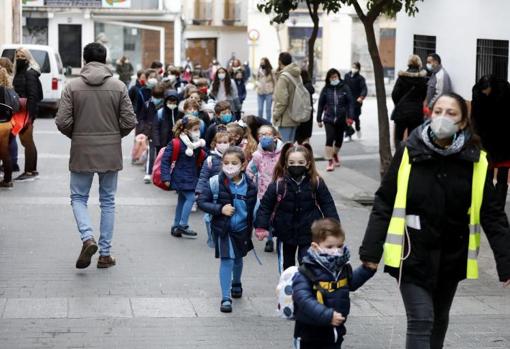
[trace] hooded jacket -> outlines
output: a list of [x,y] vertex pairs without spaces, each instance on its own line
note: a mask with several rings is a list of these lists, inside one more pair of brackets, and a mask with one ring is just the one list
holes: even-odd
[[21,70],[17,70],[13,80],[13,88],[20,98],[27,98],[27,107],[29,118],[33,121],[38,117],[38,104],[43,98],[43,92],[41,83],[39,79],[41,74],[39,69],[37,67],[29,66],[25,69]]
[[[412,168],[410,174],[407,194],[406,215],[416,216],[414,227],[408,226],[411,248],[410,256],[403,262],[402,282],[413,283],[433,291],[442,282],[458,282],[466,277],[469,234],[469,217],[468,212],[471,202],[473,163],[479,160],[480,149],[468,141],[459,153],[448,156],[441,156],[425,145],[422,136],[423,125],[413,131],[406,143]],[[360,251],[360,260],[378,263],[383,253],[383,248],[396,197],[398,172],[405,147],[400,147],[396,153],[389,169],[375,195],[374,205]],[[492,179],[487,176],[480,215],[482,227],[488,239],[495,256],[497,269],[501,282],[510,279],[510,231],[506,215],[495,199],[495,192]],[[397,268],[385,267],[385,271],[397,278],[399,273]]]
[[413,68],[411,68],[406,71],[399,71],[397,81],[392,92],[392,97],[395,107],[391,116],[392,120],[398,123],[407,123],[418,124],[423,121],[423,103],[426,97],[427,91],[427,84],[426,71]]
[[317,122],[322,122],[331,124],[344,123],[347,118],[354,118],[354,99],[349,87],[344,81],[340,81],[340,83],[336,86],[329,84],[326,85],[321,92],[319,100],[317,116]]
[[256,183],[258,188],[258,199],[261,200],[265,193],[268,187],[273,181],[272,177],[273,175],[274,169],[279,159],[282,148],[284,144],[281,140],[277,139],[275,151],[264,151],[259,143],[258,148],[253,154],[252,159],[248,165],[246,172],[250,179]]
[[155,117],[153,121],[152,134],[152,138],[154,146],[159,148],[167,146],[173,137],[173,128],[176,122],[182,118],[182,114],[178,111],[178,107],[172,110],[167,107],[166,104],[169,99],[173,97],[177,102],[177,106],[179,102],[178,93],[174,90],[170,90],[165,92],[165,97],[162,109],[156,113]]
[[92,62],[85,65],[81,71],[80,77],[69,81],[64,88],[55,121],[58,128],[63,134],[71,138],[71,152],[69,168],[73,172],[99,172],[118,171],[123,168],[123,163],[121,145],[121,138],[129,134],[136,124],[136,120],[126,86],[120,80],[112,79],[112,73],[104,63]]
[[296,63],[291,63],[283,68],[282,70],[277,73],[277,80],[273,97],[273,125],[276,127],[295,127],[299,126],[299,123],[292,120],[289,114],[289,108],[291,107],[295,91],[295,86],[291,80],[283,75],[284,72],[289,73],[296,79],[300,80],[301,70]]

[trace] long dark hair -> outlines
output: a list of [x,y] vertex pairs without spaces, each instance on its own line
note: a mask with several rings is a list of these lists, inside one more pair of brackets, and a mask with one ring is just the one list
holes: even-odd
[[303,153],[306,160],[309,165],[308,172],[309,177],[313,187],[316,188],[320,177],[317,171],[313,154],[313,150],[311,145],[307,144],[301,145],[294,145],[291,143],[286,143],[282,148],[280,157],[274,169],[273,176],[273,182],[283,178],[288,175],[287,166],[287,160],[292,153],[298,152]]
[[341,75],[339,71],[337,69],[333,68],[332,68],[327,72],[326,76],[325,81],[326,86],[331,86],[330,81],[331,76],[335,75],[336,73],[341,80]]
[[220,81],[218,77],[218,75],[220,71],[224,71],[226,75],[225,74],[225,79],[223,80],[225,84],[225,92],[227,96],[231,96],[231,80],[229,72],[224,68],[222,67],[217,70],[215,74],[214,79],[212,86],[212,95],[217,96],[219,89],[220,85]]
[[265,68],[263,69],[266,76],[271,75],[272,73],[273,68],[268,58],[267,57],[263,57],[261,60],[264,62]]
[[466,123],[465,129],[469,131],[471,135],[471,137],[468,143],[480,148],[481,146],[481,142],[480,138],[476,133],[471,120],[469,113],[467,104],[464,98],[458,94],[451,92],[449,93],[445,93],[439,96],[434,102],[432,106],[431,110],[433,110],[437,102],[443,97],[448,97],[454,99],[458,104],[460,108],[461,112],[461,121]]

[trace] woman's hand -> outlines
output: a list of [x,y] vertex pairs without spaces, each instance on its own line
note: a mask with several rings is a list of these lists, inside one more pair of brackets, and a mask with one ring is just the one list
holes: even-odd
[[503,285],[504,289],[505,288],[510,286],[510,279],[506,281]]
[[[378,266],[378,264],[376,263],[366,261],[362,261],[363,266],[364,266],[369,269],[373,270],[377,270]],[[510,280],[509,281],[510,283]]]
[[170,182],[164,182],[165,186],[168,188],[170,188]]
[[262,241],[263,240],[269,236],[269,231],[265,229],[260,228],[256,228],[255,231],[256,239],[257,237],[258,241]]
[[318,123],[319,128],[322,128],[323,127],[323,123],[321,122]]
[[221,211],[223,215],[230,217],[234,215],[235,209],[232,205],[228,204],[224,206],[223,206]]

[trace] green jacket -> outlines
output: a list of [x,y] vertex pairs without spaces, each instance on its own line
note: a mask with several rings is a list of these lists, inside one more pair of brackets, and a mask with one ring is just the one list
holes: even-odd
[[291,107],[295,91],[295,87],[292,81],[281,75],[285,72],[289,73],[298,80],[301,74],[301,70],[295,62],[290,64],[277,73],[277,80],[273,97],[274,104],[273,105],[273,125],[276,127],[296,127],[300,124],[291,119],[289,113],[289,108]]

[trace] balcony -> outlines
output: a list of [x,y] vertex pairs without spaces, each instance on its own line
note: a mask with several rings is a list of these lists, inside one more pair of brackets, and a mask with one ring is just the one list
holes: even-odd
[[232,26],[233,25],[238,24],[242,22],[242,0],[224,0],[224,15],[223,24]]
[[194,12],[194,16],[192,20],[192,25],[211,25],[213,20],[213,4],[212,0],[195,0]]

